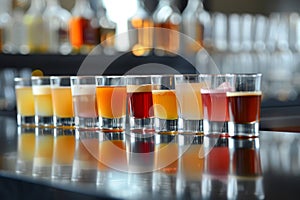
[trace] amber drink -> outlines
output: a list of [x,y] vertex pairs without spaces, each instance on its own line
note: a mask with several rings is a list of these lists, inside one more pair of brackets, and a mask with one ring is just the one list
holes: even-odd
[[241,74],[235,75],[234,88],[234,92],[227,92],[226,94],[228,102],[229,116],[229,120],[228,127],[230,136],[235,136],[254,137],[259,135],[259,129],[260,113],[262,92],[260,88],[261,86],[261,74]]

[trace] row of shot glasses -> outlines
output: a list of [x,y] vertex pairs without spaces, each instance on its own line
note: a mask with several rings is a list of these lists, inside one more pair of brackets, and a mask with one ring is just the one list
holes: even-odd
[[178,74],[174,75],[137,75],[115,76],[34,76],[30,79],[20,78],[15,78],[15,84],[17,103],[17,119],[18,125],[25,125],[43,127],[74,127],[84,129],[98,129],[112,131],[121,131],[128,130],[139,133],[146,133],[157,132],[175,134],[180,133],[228,135],[233,136],[258,136],[259,132],[261,97],[261,74]]

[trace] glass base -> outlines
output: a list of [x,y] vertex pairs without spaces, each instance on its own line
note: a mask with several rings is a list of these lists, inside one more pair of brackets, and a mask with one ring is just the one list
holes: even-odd
[[204,135],[215,134],[226,134],[228,131],[228,122],[223,122],[213,121],[203,120],[203,129]]
[[38,126],[42,127],[47,126],[53,126],[54,124],[53,120],[53,116],[36,116],[35,119],[35,125]]
[[[71,180],[73,181],[84,182],[96,182],[97,176],[97,162],[93,163],[86,161],[82,161],[74,160],[72,172],[72,176]],[[94,163],[94,167],[93,165]]]
[[155,130],[154,127],[154,122],[155,122],[154,118],[138,118],[130,117],[130,130],[134,131],[137,130],[153,131]]
[[60,165],[54,164],[52,167],[52,171],[51,175],[52,179],[71,179],[72,171],[72,165]]
[[75,118],[73,117],[67,118],[63,118],[55,116],[53,117],[54,121],[54,126],[57,127],[68,127],[75,126]]
[[125,130],[125,124],[126,120],[125,117],[112,119],[110,118],[99,117],[99,125],[100,129],[115,130]]
[[191,120],[179,119],[180,129],[181,132],[186,133],[203,133],[203,120]]
[[35,126],[35,116],[22,116],[19,114],[17,114],[17,125],[28,126]]
[[86,129],[96,128],[95,129],[99,128],[99,121],[98,117],[93,118],[91,117],[92,118],[80,117],[75,117],[75,126],[78,128],[83,129],[87,128]]
[[32,173],[32,168],[33,162],[31,161],[17,160],[16,166],[16,170],[15,170],[17,174],[28,174],[28,175]]
[[228,122],[228,132],[229,136],[244,137],[255,137],[259,136],[259,122],[257,122],[246,124],[237,124],[233,122]]
[[51,175],[51,165],[38,166],[34,165],[33,168],[32,172],[32,176],[37,177],[45,178],[49,178]]
[[155,118],[155,130],[161,132],[169,132],[178,131],[178,119],[173,120],[163,119]]

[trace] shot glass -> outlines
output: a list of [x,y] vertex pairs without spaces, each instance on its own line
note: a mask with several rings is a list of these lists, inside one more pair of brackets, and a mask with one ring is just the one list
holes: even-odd
[[65,126],[67,127],[74,126],[75,124],[73,105],[71,88],[71,84],[70,77],[68,76],[51,76],[51,89],[53,104],[53,114],[54,126],[59,127]]
[[32,176],[37,177],[50,178],[51,176],[52,163],[53,153],[54,132],[54,128],[43,127],[39,127],[41,128],[35,128],[35,149],[33,163]]
[[228,128],[229,136],[254,137],[259,136],[259,128],[261,105],[261,99],[262,95],[261,86],[261,80],[262,74],[235,74],[234,80],[233,91],[226,93],[228,101],[229,117]]
[[203,117],[202,100],[200,90],[204,85],[204,83],[201,83],[198,74],[186,74],[182,75],[175,75],[175,86],[176,94],[178,102],[179,126],[179,131],[186,133],[194,133],[198,134],[203,132]]
[[97,128],[99,127],[98,120],[98,115],[96,97],[96,83],[95,76],[72,76],[71,79],[71,85],[73,104],[74,108],[75,120],[75,126],[78,128]]
[[155,121],[155,130],[159,132],[173,132],[178,130],[178,121],[177,104],[177,100],[175,90],[175,86],[174,75],[152,75],[151,78],[152,86],[152,91],[153,105]]
[[122,76],[96,76],[96,98],[99,117],[99,125],[101,129],[108,130],[119,130],[121,131],[125,129],[126,117],[126,93],[125,78]]
[[18,128],[18,149],[17,156],[16,169],[16,173],[20,174],[24,174],[28,175],[32,173],[33,160],[35,147],[35,129],[34,127],[20,126]]
[[15,87],[16,98],[17,108],[17,124],[20,125],[25,125],[34,126],[35,124],[35,118],[34,99],[32,89],[32,83],[30,78],[16,78],[14,79]]
[[53,158],[51,175],[52,179],[66,180],[70,180],[71,179],[72,171],[72,166],[74,157],[75,147],[75,129],[54,128],[54,132],[53,153]]
[[154,116],[153,105],[152,92],[151,77],[144,75],[132,75],[126,77],[127,93],[128,104],[129,120],[130,127],[131,131],[141,131],[146,132],[150,131],[150,132],[154,131]]
[[205,135],[213,134],[218,135],[224,135],[228,133],[228,124],[229,118],[227,97],[226,96],[226,92],[233,91],[233,85],[234,75],[230,74],[203,74],[199,75],[200,79],[205,85],[201,88],[201,92],[203,111],[203,130]]
[[36,126],[53,126],[53,112],[52,97],[50,83],[50,77],[45,77],[39,76],[41,77],[36,76],[38,77],[32,77],[32,86],[34,98],[35,112],[35,122]]
[[97,176],[97,170],[99,150],[99,132],[95,130],[80,129],[76,129],[75,131],[76,141],[74,157],[73,163],[72,176],[71,180],[73,181],[84,182],[96,182]]

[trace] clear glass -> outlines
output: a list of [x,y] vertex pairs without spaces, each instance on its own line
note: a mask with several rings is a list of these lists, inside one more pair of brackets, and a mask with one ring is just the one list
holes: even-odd
[[170,132],[177,133],[178,127],[178,119],[177,104],[177,100],[175,92],[175,86],[174,75],[151,75],[151,81],[153,86],[152,91],[153,105],[155,121],[155,130],[159,132]]
[[75,121],[73,105],[72,97],[71,84],[70,76],[51,76],[51,90],[53,105],[53,116],[54,126],[59,127],[65,126],[66,127],[71,127],[75,125]]
[[154,23],[149,12],[145,6],[144,1],[142,0],[138,0],[137,3],[138,5],[137,10],[134,16],[129,19],[129,25],[128,25],[130,29],[133,29],[131,37],[130,36],[131,41],[130,41],[132,48],[132,53],[137,56],[143,56],[150,55],[148,54],[152,51],[153,45],[153,31]]
[[83,130],[75,129],[76,139],[74,158],[73,163],[72,176],[71,180],[73,181],[86,182],[96,182],[97,175],[97,171],[99,148],[99,132],[94,130],[93,131],[87,130]]
[[96,81],[95,76],[72,76],[71,79],[71,85],[73,104],[74,108],[75,120],[75,126],[78,128],[99,128],[98,118],[98,114],[96,98]]
[[128,105],[129,119],[130,129],[133,131],[154,131],[154,114],[153,105],[152,92],[151,77],[143,75],[134,75],[126,77],[127,93]]
[[62,179],[69,180],[71,179],[72,171],[72,166],[74,157],[75,147],[75,129],[69,129],[55,128],[54,131],[53,152],[52,170],[51,175],[52,179]]
[[99,125],[101,129],[116,130],[122,131],[125,130],[126,116],[126,95],[125,76],[96,76],[96,98],[99,117]]
[[35,114],[35,122],[36,126],[53,126],[53,112],[52,97],[50,83],[50,77],[44,77],[40,76],[42,77],[32,77],[32,89],[34,98]]
[[72,17],[70,21],[70,40],[73,50],[74,53],[79,53],[86,54],[88,53],[95,47],[99,44],[99,24],[95,14],[91,7],[90,2],[89,0],[76,0],[73,8],[71,12],[72,13]]
[[155,28],[154,35],[154,48],[155,54],[160,56],[165,55],[173,55],[179,52],[180,46],[180,36],[179,32],[180,30],[181,16],[180,12],[177,7],[174,6],[174,0],[160,0],[158,5],[156,9],[153,14],[153,19]]
[[33,163],[32,176],[37,177],[50,178],[51,176],[52,163],[53,153],[54,132],[54,128],[45,128],[41,127],[39,128],[35,128],[35,147]]
[[70,53],[72,49],[71,46],[69,39],[69,22],[71,18],[71,13],[67,10],[61,7],[59,1],[57,0],[47,0],[47,5],[43,14],[43,17],[45,21],[45,27],[47,31],[47,35],[45,35],[49,38],[47,39],[50,53],[59,53],[65,55]]
[[233,87],[234,75],[228,74],[209,74],[205,75],[200,75],[200,81],[206,85],[201,88],[201,93],[203,109],[203,129],[205,135],[212,134],[220,135],[221,134],[228,134],[228,124],[229,118],[227,97],[226,96],[226,92],[233,91]]
[[200,90],[206,84],[201,82],[198,74],[186,74],[184,75],[175,75],[175,86],[176,94],[178,101],[179,126],[179,130],[184,133],[197,133],[199,134],[203,132],[203,115],[202,100]]
[[31,80],[30,78],[16,78],[14,79],[15,85],[16,100],[17,106],[17,124],[20,125],[25,125],[34,126],[35,124],[35,116],[34,99]]
[[35,128],[33,127],[25,127],[19,126],[18,129],[18,149],[17,156],[16,169],[16,173],[21,174],[31,175],[32,171],[33,162],[35,147]]
[[261,99],[262,95],[261,86],[261,80],[262,74],[236,74],[234,79],[233,91],[225,93],[227,97],[228,103],[229,115],[228,130],[230,136],[235,136],[254,137],[259,135],[259,127],[261,104]]

